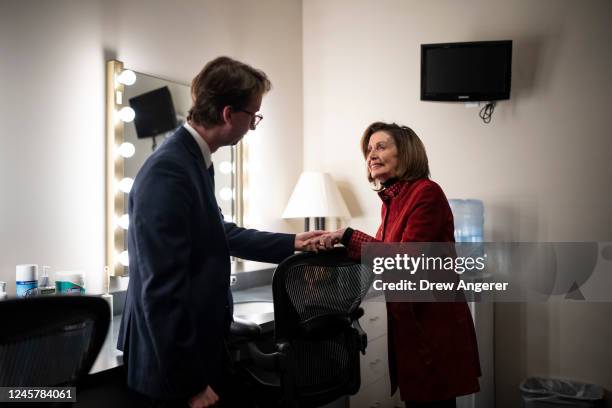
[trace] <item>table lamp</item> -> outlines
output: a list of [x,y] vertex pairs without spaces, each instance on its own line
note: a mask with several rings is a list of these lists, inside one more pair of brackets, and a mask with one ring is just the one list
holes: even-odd
[[348,209],[332,177],[327,173],[311,171],[305,171],[301,175],[295,187],[287,205],[282,215],[282,218],[305,218],[305,231],[310,230],[310,217],[314,218],[315,222],[315,229],[325,230],[325,217],[339,217],[343,218],[350,217]]

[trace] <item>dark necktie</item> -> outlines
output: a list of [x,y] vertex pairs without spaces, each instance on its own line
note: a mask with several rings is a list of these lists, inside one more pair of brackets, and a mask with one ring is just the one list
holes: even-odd
[[214,169],[214,164],[210,163],[212,164],[207,169],[212,181],[213,189],[214,191],[215,186]]

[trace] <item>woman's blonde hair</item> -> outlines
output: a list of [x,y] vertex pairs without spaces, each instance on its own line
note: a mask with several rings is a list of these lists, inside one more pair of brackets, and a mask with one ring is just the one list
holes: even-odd
[[[374,122],[366,128],[361,139],[361,148],[365,159],[367,159],[369,142],[371,135],[377,132],[382,131],[389,135],[394,141],[398,152],[398,161],[397,176],[400,180],[411,181],[422,178],[428,178],[430,174],[426,150],[423,143],[413,130],[406,126],[401,126],[395,123]],[[368,181],[376,186],[377,190],[381,187],[378,182],[371,178],[369,169],[366,169]]]

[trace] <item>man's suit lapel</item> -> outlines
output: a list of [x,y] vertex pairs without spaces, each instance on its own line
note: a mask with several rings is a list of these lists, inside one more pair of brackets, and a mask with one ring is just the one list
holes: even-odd
[[[222,216],[215,198],[214,181],[214,168],[206,169],[205,162],[201,150],[192,136],[184,127],[181,127],[176,134],[195,158],[198,164],[200,171],[199,171],[205,186],[207,200],[212,207],[211,209],[218,215],[220,231],[221,231],[227,245],[228,245],[223,224]],[[233,321],[233,296],[231,290],[231,286],[228,286],[226,297],[227,318],[229,322]]]
[[183,143],[194,158],[197,163],[202,180],[205,187],[206,195],[208,202],[214,209],[218,209],[218,205],[216,201],[214,187],[214,180],[209,172],[206,168],[204,158],[200,149],[193,137],[184,127],[180,127],[175,134],[179,139]]

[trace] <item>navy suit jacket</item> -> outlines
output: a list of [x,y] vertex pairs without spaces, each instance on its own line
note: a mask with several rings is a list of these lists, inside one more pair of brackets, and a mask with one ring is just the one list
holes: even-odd
[[270,233],[241,228],[232,223],[224,222],[214,195],[213,180],[206,169],[201,151],[193,136],[181,126],[144,164],[135,179],[129,198],[130,225],[128,231],[130,279],[117,347],[124,352],[124,363],[127,367],[127,381],[130,388],[155,398],[188,398],[202,391],[209,385],[214,387],[220,376],[224,362],[224,337],[231,322],[231,298],[229,289],[230,271],[230,255],[257,261],[278,263],[294,252],[294,235]]

